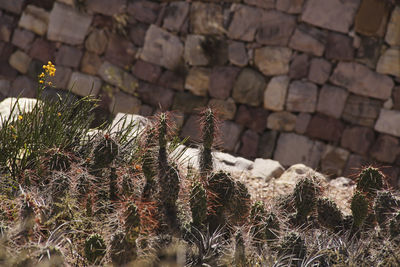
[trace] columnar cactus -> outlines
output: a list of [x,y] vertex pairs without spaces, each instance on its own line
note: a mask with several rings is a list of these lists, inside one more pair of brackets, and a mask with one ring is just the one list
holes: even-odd
[[297,183],[294,190],[294,202],[297,212],[296,216],[298,221],[302,222],[306,220],[309,214],[314,208],[319,192],[319,188],[312,179],[308,178],[304,178]]
[[92,263],[97,263],[105,256],[106,250],[106,245],[104,240],[102,236],[96,233],[91,235],[86,239],[84,248],[85,256],[89,263],[94,264]]
[[150,127],[146,132],[145,140],[146,146],[143,154],[142,161],[142,170],[144,175],[146,179],[146,183],[144,187],[142,195],[144,199],[148,199],[150,196],[156,192],[156,185],[155,181],[156,171],[156,164],[154,152],[154,145],[155,131],[154,127]]
[[200,182],[196,182],[192,184],[190,195],[190,206],[192,214],[192,216],[193,226],[199,229],[203,228],[207,218],[207,199],[206,192],[203,186]]
[[368,194],[370,197],[375,195],[376,191],[383,189],[384,185],[384,176],[378,169],[371,166],[370,166],[366,168],[365,168],[360,172],[357,183],[357,190],[361,191]]
[[136,243],[134,241],[130,240],[127,239],[126,234],[122,231],[118,231],[113,234],[112,235],[110,242],[110,256],[113,263],[114,264],[118,266],[124,265],[136,259],[137,255],[136,247]]
[[109,197],[111,201],[116,201],[118,198],[117,177],[116,170],[113,166],[110,170],[109,179]]
[[124,212],[124,216],[125,222],[124,224],[125,230],[126,235],[129,241],[134,240],[138,237],[140,230],[140,216],[138,212],[138,209],[134,203],[129,203]]
[[229,219],[233,225],[242,225],[246,222],[250,208],[250,195],[247,188],[242,182],[236,180],[233,195],[233,197],[230,202],[229,207],[231,215]]
[[201,148],[200,157],[200,169],[201,173],[205,174],[209,174],[213,169],[212,148],[214,140],[216,133],[216,118],[214,112],[211,108],[207,108],[202,115],[202,130],[203,144]]
[[319,198],[317,202],[317,206],[318,220],[320,224],[334,231],[339,231],[342,229],[343,223],[343,215],[339,208],[337,207],[336,203],[326,198]]
[[360,228],[363,224],[366,219],[367,219],[369,210],[369,203],[364,194],[358,191],[356,191],[351,201],[351,209],[353,217],[353,223],[355,227]]
[[388,217],[395,211],[396,207],[398,207],[400,203],[395,199],[390,191],[378,191],[376,199],[375,198],[374,209],[377,221],[382,229],[386,227]]

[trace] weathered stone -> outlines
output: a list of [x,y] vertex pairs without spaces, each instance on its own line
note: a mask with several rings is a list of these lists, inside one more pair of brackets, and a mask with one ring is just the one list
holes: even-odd
[[348,159],[350,154],[347,150],[329,145],[327,145],[322,155],[321,162],[321,171],[331,177],[337,177],[341,175]]
[[97,77],[90,75],[77,72],[73,72],[69,81],[68,88],[71,88],[71,92],[81,96],[93,95],[95,96],[99,93],[101,86],[101,80]]
[[158,13],[160,9],[160,5],[157,3],[149,1],[144,0],[141,0],[137,1],[130,2],[127,9],[128,13],[134,17],[137,20],[141,22],[151,24],[155,22],[158,16]]
[[140,99],[145,103],[157,108],[160,108],[162,111],[169,110],[173,102],[174,97],[174,93],[171,89],[165,88],[151,84],[141,82],[137,90]]
[[159,80],[159,85],[163,87],[170,88],[181,91],[184,89],[184,78],[180,75],[179,75],[176,73],[168,70],[164,72],[163,73]]
[[342,118],[346,121],[363,126],[373,127],[376,119],[378,117],[380,109],[381,109],[382,105],[381,101],[372,99],[365,97],[354,95],[350,95],[347,100],[343,113]]
[[365,155],[374,141],[375,137],[374,131],[371,128],[354,126],[356,127],[347,127],[344,131],[342,135],[341,142],[341,147],[346,148],[353,152],[363,155]]
[[100,30],[96,29],[91,32],[86,40],[85,44],[86,50],[95,53],[99,55],[103,53],[106,49],[108,40],[106,34],[104,30]]
[[279,178],[282,174],[284,171],[284,169],[281,164],[277,161],[266,159],[257,158],[254,162],[253,168],[251,171],[251,176],[264,181],[262,182],[267,182],[272,178]]
[[390,98],[383,103],[383,108],[388,109],[392,109],[393,107],[393,100],[394,99]]
[[383,1],[377,0],[363,0],[358,10],[357,14],[355,18],[355,31],[361,34],[368,36],[378,36],[382,37],[384,34],[389,13],[390,8],[389,4]]
[[399,139],[392,136],[381,134],[377,139],[371,149],[370,153],[373,158],[381,162],[390,163],[394,163],[395,160],[400,151],[399,148]]
[[276,3],[276,9],[287,13],[293,14],[297,14],[301,13],[303,6],[303,4],[304,0],[277,0]]
[[204,41],[201,42],[201,47],[203,51],[205,56],[207,57],[209,65],[215,66],[218,65],[224,65],[228,60],[228,44],[226,40],[220,36],[212,35],[206,35]]
[[400,6],[396,6],[398,7],[395,7],[393,11],[392,10],[391,18],[388,24],[387,31],[385,37],[385,41],[392,46],[400,46],[400,33],[398,29],[400,28]]
[[330,79],[333,84],[347,88],[349,91],[359,95],[371,97],[385,100],[389,98],[394,84],[393,80],[388,77],[378,73],[374,72],[365,66],[357,63],[351,62],[339,62]]
[[137,98],[123,92],[117,92],[117,93],[113,95],[112,100],[109,107],[109,111],[114,113],[115,114],[122,112],[123,113],[134,114],[138,114],[140,110],[141,105],[141,101]]
[[173,2],[168,5],[166,9],[164,18],[163,23],[163,27],[169,30],[179,32],[183,24],[189,13],[189,3],[182,1],[178,2]]
[[278,136],[278,132],[276,131],[265,131],[261,136],[259,142],[258,150],[257,155],[258,157],[267,158],[271,158],[275,148],[276,141]]
[[79,12],[75,9],[69,6],[64,5],[56,2],[50,14],[49,23],[47,34],[47,38],[52,41],[58,41],[69,44],[73,45],[77,45],[82,44],[88,31],[90,25],[93,17]]
[[268,76],[277,75],[287,74],[289,71],[289,62],[291,58],[292,53],[290,49],[285,47],[263,47],[255,50],[254,62],[258,69],[264,74]]
[[266,9],[270,9],[274,8],[275,2],[274,4],[275,0],[244,0],[245,5],[246,4],[255,6],[264,8]]
[[19,27],[21,27],[31,31],[37,34],[42,36],[46,33],[49,21],[49,13],[47,12],[43,9],[32,5],[28,5],[25,9],[19,21]]
[[30,47],[33,41],[35,36],[34,33],[30,32],[30,31],[17,28],[16,30],[15,28],[12,38],[12,44],[25,51],[27,51]]
[[221,34],[225,31],[223,25],[223,11],[221,6],[217,4],[204,3],[198,2],[193,2],[190,11],[190,20],[193,33],[198,34]]
[[330,32],[327,37],[327,42],[325,52],[325,57],[328,59],[348,61],[352,60],[354,57],[353,41],[352,38],[342,34]]
[[323,143],[313,141],[308,138],[307,137],[292,133],[282,133],[279,138],[277,144],[273,159],[278,161],[284,166],[290,166],[299,163],[303,163],[312,168],[317,168],[324,149]]
[[271,79],[268,84],[265,90],[264,95],[264,108],[267,109],[275,111],[282,111],[284,108],[288,86],[290,80],[288,76],[276,76]]
[[332,66],[330,62],[322,58],[314,58],[311,60],[308,78],[309,81],[319,84],[323,84],[327,81],[329,77],[331,72]]
[[25,76],[18,76],[12,83],[11,89],[9,92],[8,97],[19,97],[34,98],[36,95],[36,83],[31,79]]
[[209,95],[214,98],[225,99],[230,96],[233,87],[238,74],[240,73],[240,69],[235,67],[225,66],[227,67],[214,67],[211,74],[210,78],[209,89]]
[[0,62],[0,79],[4,79],[11,80],[15,79],[15,77],[17,77],[18,72],[8,64],[7,60],[3,60],[1,61]]
[[114,65],[106,61],[101,65],[101,66],[98,71],[98,74],[104,81],[120,88],[125,92],[133,94],[138,86],[138,82],[136,78],[133,77],[133,76]]
[[354,16],[356,12],[360,2],[360,0],[351,0],[347,1],[335,0],[328,0],[324,1],[316,0],[308,0],[305,5],[303,11],[301,18],[304,21],[315,26],[327,29],[344,33],[348,32],[350,27],[353,23]]
[[4,0],[0,1],[0,9],[2,9],[11,12],[11,13],[20,14],[25,1],[23,0],[13,0],[11,1],[7,0]]
[[281,111],[283,112],[277,112],[273,113],[268,116],[267,124],[267,128],[274,130],[281,131],[292,131],[295,129],[296,121],[296,115],[286,111]]
[[381,52],[383,44],[383,40],[380,38],[368,37],[360,36],[361,42],[360,41],[360,46],[357,51],[357,61],[364,64],[372,69],[375,69],[378,60],[381,54]]
[[15,27],[14,18],[10,16],[6,15],[5,16],[1,16],[1,10],[0,12],[0,41],[9,42],[10,42],[12,32]]
[[384,74],[394,75],[395,76],[400,77],[400,48],[390,48],[384,52],[379,59],[377,66],[377,72]]
[[105,54],[105,58],[110,62],[122,68],[127,68],[125,67],[130,66],[135,59],[136,49],[134,45],[122,36],[116,34],[112,34],[110,38]]
[[76,68],[78,67],[82,56],[82,51],[79,49],[75,47],[64,45],[60,47],[55,56],[55,61],[56,65],[58,65]]
[[294,16],[288,15],[274,10],[262,12],[262,15],[259,27],[256,34],[256,41],[261,44],[266,45],[270,45],[287,46],[287,45],[296,25],[296,20]]
[[393,109],[400,110],[400,86],[396,86],[395,88],[394,86],[393,95],[392,93],[393,99]]
[[27,54],[19,50],[18,50],[12,54],[9,59],[9,64],[15,69],[24,74],[27,73],[31,59]]
[[161,74],[161,69],[160,67],[144,61],[140,60],[138,60],[132,68],[132,72],[134,76],[142,80],[152,83],[156,83],[158,80]]
[[235,118],[236,110],[237,110],[235,101],[231,98],[229,98],[225,100],[219,99],[211,99],[208,104],[210,106],[216,109],[218,113],[220,119],[225,120],[232,120]]
[[109,16],[112,16],[116,14],[122,13],[125,11],[126,7],[126,0],[115,0],[111,1],[107,0],[88,0],[84,3],[86,4],[86,9],[91,12],[98,13]]
[[259,24],[259,19],[261,16],[261,10],[257,8],[247,6],[238,4],[233,6],[234,13],[232,21],[228,29],[228,38],[233,39],[240,40],[250,42],[254,40],[254,37]]
[[316,114],[318,115],[313,116],[311,120],[308,125],[306,133],[310,137],[319,139],[327,141],[335,142],[335,143],[339,141],[345,127],[343,123],[340,120],[320,114]]
[[153,108],[151,106],[147,105],[143,104],[145,105],[141,105],[139,112],[139,115],[146,117],[154,115],[153,114]]
[[234,65],[236,65],[242,67],[246,66],[248,63],[248,57],[245,46],[243,43],[234,41],[229,44],[228,49],[228,54],[229,62]]
[[50,60],[51,61],[53,61],[54,56],[56,49],[55,43],[51,43],[45,40],[46,39],[41,39],[37,38],[33,43],[31,48],[29,52],[29,54],[32,58],[40,60],[42,63],[46,63]]
[[200,35],[188,35],[186,39],[184,51],[184,54],[185,62],[193,66],[204,66],[208,64],[209,63],[209,59],[206,54],[202,46],[202,44],[206,39],[204,36]]
[[171,70],[175,69],[182,61],[183,46],[181,42],[178,37],[152,24],[146,34],[144,47],[142,52],[140,55],[141,59],[157,65],[163,66],[168,69]]
[[203,96],[207,96],[210,80],[211,70],[206,68],[191,68],[186,78],[185,85],[185,89],[187,89],[193,93],[194,95]]
[[308,82],[299,81],[295,81],[290,84],[287,97],[286,104],[286,108],[288,111],[299,112],[314,112],[316,108],[317,100],[318,89],[316,85],[312,83]]
[[289,73],[289,77],[292,79],[301,79],[307,77],[308,73],[309,65],[309,56],[306,54],[297,54],[293,59],[290,65]]
[[93,75],[96,75],[102,64],[102,61],[98,55],[93,53],[89,52],[86,51],[82,59],[81,66],[81,68],[80,68],[82,72]]
[[395,110],[391,110],[381,109],[378,119],[376,122],[374,129],[379,132],[384,133],[390,134],[395,136],[400,137],[400,111]]
[[248,128],[243,134],[241,138],[241,144],[239,149],[238,154],[246,158],[255,158],[257,154],[257,151],[259,139],[259,135],[255,132],[249,129]]
[[290,48],[315,55],[316,56],[322,56],[324,52],[326,40],[326,34],[323,32],[315,28],[312,28],[303,24],[297,27],[293,35],[290,40],[289,45]]
[[64,67],[60,66],[57,66],[56,75],[52,77],[49,77],[48,79],[56,88],[61,89],[69,89],[68,87],[68,83],[70,79],[72,72],[73,71],[69,68]]
[[6,80],[0,80],[0,95],[3,96],[7,96],[11,88],[11,82]]
[[242,127],[235,123],[231,121],[225,121],[220,124],[221,139],[221,145],[224,150],[232,152],[234,151],[237,144],[239,140],[240,134],[242,130]]
[[249,68],[244,68],[240,73],[235,83],[233,90],[232,96],[234,100],[238,103],[247,104],[253,106],[259,106],[262,100],[262,96],[266,85],[265,80],[263,76],[257,72]]
[[295,132],[299,134],[305,134],[307,130],[309,124],[311,120],[311,114],[302,112],[297,116],[296,120],[295,131]]
[[132,25],[129,29],[129,36],[132,42],[136,45],[141,47],[144,45],[146,32],[147,32],[148,26],[144,24],[138,23],[134,25]]
[[201,108],[205,107],[207,104],[207,98],[199,96],[196,96],[190,93],[186,92],[177,92],[174,97],[172,109],[181,111],[185,113],[192,113]]
[[196,115],[190,115],[183,126],[181,132],[181,137],[185,138],[189,138],[190,141],[195,142],[200,142],[201,140],[200,121],[200,116]]
[[269,112],[262,108],[249,107],[249,106],[244,105],[240,105],[238,110],[237,113],[235,121],[240,124],[257,132],[262,132],[266,127],[266,123]]
[[317,111],[323,114],[336,118],[340,118],[344,109],[346,102],[347,98],[349,94],[345,89],[339,87],[328,85],[324,85],[320,91],[318,101],[317,107]]
[[[229,172],[235,175],[240,175],[244,173],[242,172],[248,173],[253,167],[253,162],[247,159],[245,159],[241,157],[235,157],[230,154],[216,151],[211,153],[213,157],[215,162],[215,170],[221,170],[227,172]],[[230,0],[233,1],[238,1],[236,0]],[[197,154],[199,154],[198,151],[197,149]]]

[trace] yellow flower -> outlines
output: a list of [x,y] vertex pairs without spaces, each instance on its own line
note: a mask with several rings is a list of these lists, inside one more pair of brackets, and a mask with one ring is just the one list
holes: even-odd
[[23,116],[22,115],[18,115],[18,120],[22,120],[23,118]]
[[42,84],[45,82],[43,80],[39,80],[39,83]]
[[52,86],[52,82],[48,82],[48,85],[51,86]]
[[42,72],[39,76],[39,78],[44,78],[45,76],[46,75]]
[[61,113],[59,112],[57,114],[59,118],[61,115]]

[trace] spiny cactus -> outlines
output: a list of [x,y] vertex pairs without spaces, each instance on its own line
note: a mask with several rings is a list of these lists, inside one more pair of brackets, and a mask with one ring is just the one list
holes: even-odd
[[317,206],[318,220],[320,224],[336,232],[337,231],[341,230],[343,225],[343,215],[339,208],[337,207],[336,203],[332,201],[327,198],[319,198],[317,202]]
[[300,223],[306,220],[309,213],[313,210],[319,193],[319,189],[316,183],[312,179],[308,178],[304,178],[297,183],[293,192],[294,196],[294,203],[297,211],[296,215],[297,219]]
[[71,164],[71,160],[70,156],[66,153],[59,151],[61,150],[55,149],[51,149],[45,153],[45,157],[46,157],[45,161],[45,165],[51,170],[60,171],[68,171],[70,168]]
[[116,168],[112,167],[110,170],[109,179],[109,197],[111,201],[116,201],[118,198],[117,177],[118,179],[116,172]]
[[293,261],[297,261],[294,259],[296,259],[300,260],[304,258],[306,254],[306,246],[304,241],[299,234],[299,233],[291,231],[284,236],[282,241],[279,247],[279,251],[281,255],[290,255],[293,257]]
[[124,224],[125,232],[127,236],[128,240],[136,240],[139,234],[140,230],[140,217],[137,206],[133,203],[132,202],[127,205],[127,206],[124,212]]
[[367,219],[369,210],[369,203],[367,199],[364,195],[364,194],[358,191],[356,191],[351,201],[351,209],[353,217],[353,223],[355,227],[360,228],[363,224],[366,219]]
[[117,156],[119,152],[119,146],[117,142],[108,134],[103,135],[105,136],[100,137],[100,139],[95,146],[92,153],[93,155],[93,161],[91,167],[92,170],[96,173],[100,170],[109,166],[114,160]]
[[280,228],[280,224],[278,218],[274,212],[270,211],[271,212],[266,212],[264,208],[264,203],[260,201],[257,201],[252,205],[250,214],[251,232],[254,238],[258,241],[272,241],[277,239]]
[[104,240],[102,236],[96,233],[89,236],[85,241],[84,250],[85,256],[89,263],[94,264],[94,263],[98,263],[105,255],[106,251],[106,245]]
[[52,174],[51,183],[50,181],[51,194],[55,202],[59,201],[68,192],[70,188],[71,180],[69,176],[62,172],[55,172]]
[[27,232],[31,231],[33,229],[35,222],[35,206],[36,206],[33,199],[30,194],[24,193],[21,203],[20,212],[20,218],[21,222],[20,227],[22,231]]
[[153,126],[146,131],[145,140],[146,147],[145,147],[142,158],[142,170],[144,175],[146,179],[146,183],[143,190],[142,197],[145,199],[147,199],[157,191],[156,186],[155,180],[156,174],[156,163],[154,153],[155,153],[154,149],[155,129]]
[[357,183],[357,190],[361,191],[368,194],[368,196],[374,196],[376,192],[377,191],[383,189],[384,185],[384,176],[378,169],[371,166],[365,168],[360,172]]
[[240,231],[236,234],[235,239],[235,243],[234,262],[234,266],[241,267],[245,267],[246,265],[246,261],[245,246],[243,236],[241,232]]
[[280,224],[279,220],[277,216],[274,212],[270,212],[266,215],[265,222],[265,237],[268,242],[276,240],[279,236],[278,233],[280,230]]
[[396,207],[398,207],[400,203],[395,199],[390,191],[378,191],[377,196],[375,199],[374,208],[375,213],[377,221],[379,224],[381,228],[385,228],[387,223],[387,218],[395,211]]
[[202,131],[203,143],[201,148],[200,157],[200,172],[203,174],[209,174],[213,169],[212,148],[214,140],[216,133],[216,118],[214,112],[211,108],[207,108],[202,115]]
[[391,238],[395,238],[400,236],[400,212],[399,210],[391,220],[390,218],[389,225],[389,231]]
[[229,218],[232,224],[237,225],[242,225],[246,222],[247,218],[250,208],[250,195],[247,188],[242,182],[236,180],[234,188],[233,197],[230,202],[229,207],[231,215]]
[[196,182],[192,184],[190,195],[190,206],[192,214],[193,226],[199,229],[204,228],[207,217],[207,199],[206,192],[203,186],[200,182]]
[[124,265],[136,259],[137,255],[136,247],[136,243],[134,241],[130,240],[127,239],[126,234],[122,231],[118,231],[113,234],[112,235],[110,242],[110,256],[113,263],[114,264],[118,266]]

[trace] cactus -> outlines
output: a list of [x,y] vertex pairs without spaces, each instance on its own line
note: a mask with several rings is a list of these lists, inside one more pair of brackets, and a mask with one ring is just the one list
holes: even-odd
[[296,216],[299,223],[304,222],[309,214],[314,208],[317,198],[318,193],[319,195],[319,189],[313,180],[309,178],[304,178],[297,183],[294,190],[294,202],[297,212]]
[[110,256],[113,264],[119,266],[127,264],[132,261],[136,259],[137,255],[136,247],[136,243],[133,241],[131,241],[126,238],[126,234],[122,231],[116,231],[112,236],[110,242]]
[[155,180],[156,172],[155,167],[156,163],[154,159],[154,145],[155,131],[154,127],[150,127],[147,132],[145,138],[145,142],[147,146],[143,154],[142,161],[142,170],[144,175],[146,179],[146,183],[143,190],[142,197],[147,200],[150,196],[156,192],[156,185]]
[[69,176],[62,172],[54,172],[52,175],[52,179],[50,183],[51,196],[55,202],[61,201],[59,200],[63,197],[64,197],[70,188],[71,180]]
[[109,198],[111,201],[115,201],[118,200],[118,193],[117,182],[117,178],[118,178],[116,173],[116,169],[112,167],[110,170],[109,179]]
[[200,157],[200,172],[206,175],[210,173],[213,169],[213,164],[212,153],[211,153],[215,135],[216,135],[216,118],[214,112],[211,108],[207,108],[202,115],[202,131],[203,143],[201,148]]
[[119,151],[119,146],[116,141],[115,141],[107,134],[105,134],[105,135],[101,137],[97,144],[95,146],[92,153],[93,155],[93,161],[91,165],[91,169],[96,175],[102,169],[108,167],[114,160],[118,155]]
[[369,205],[369,203],[365,196],[360,192],[356,191],[351,201],[351,209],[353,217],[353,223],[355,227],[360,228],[368,217]]
[[235,239],[235,243],[234,262],[234,266],[241,267],[245,267],[246,265],[246,264],[245,246],[242,233],[240,231],[236,234]]
[[242,183],[236,180],[233,195],[233,197],[230,202],[229,207],[231,215],[229,219],[233,225],[243,225],[246,221],[250,208],[250,195],[246,186]]
[[306,254],[306,247],[304,241],[298,233],[296,232],[291,231],[284,236],[282,241],[279,247],[279,251],[281,255],[290,255],[294,258],[300,260],[304,258]]
[[398,238],[396,237],[400,236],[400,212],[399,210],[391,220],[390,218],[389,225],[389,231],[391,238]]
[[378,191],[382,189],[383,189],[384,183],[384,176],[378,169],[371,166],[365,168],[360,172],[357,183],[357,190],[368,194],[369,197],[374,196],[377,190]]
[[317,202],[317,208],[318,220],[320,224],[336,232],[341,230],[343,225],[343,215],[342,213],[337,206],[336,203],[326,198],[319,198]]
[[394,212],[396,207],[398,207],[399,204],[397,200],[395,199],[390,191],[379,191],[375,200],[374,207],[374,209],[377,221],[381,228],[385,228],[387,222],[387,218]]
[[140,215],[139,215],[137,206],[134,203],[130,202],[126,208],[124,212],[124,216],[125,222],[124,226],[126,235],[128,239],[128,241],[134,240],[138,237],[140,230]]
[[36,217],[35,210],[35,204],[32,198],[29,194],[24,193],[20,209],[20,217],[21,223],[20,227],[22,231],[26,232],[30,232],[33,228],[35,223],[35,215]]
[[259,241],[272,241],[277,238],[277,234],[280,229],[280,224],[278,218],[274,212],[266,212],[264,208],[264,202],[258,201],[252,205],[250,214],[251,232],[254,238]]
[[50,170],[57,171],[66,171],[70,170],[71,162],[71,160],[68,154],[62,152],[57,149],[51,149],[45,153],[46,158],[45,160],[45,164]]
[[106,245],[104,240],[102,236],[96,233],[89,236],[85,241],[84,250],[85,256],[88,261],[88,262],[92,264],[97,263],[105,256],[106,250]]
[[192,214],[193,226],[194,226],[199,229],[204,228],[204,224],[207,218],[207,199],[206,192],[204,188],[201,183],[197,182],[193,183],[195,184],[192,184],[190,195],[190,206]]
[[278,237],[278,233],[280,230],[280,224],[278,218],[275,213],[271,212],[270,212],[266,215],[265,224],[265,239],[270,242],[276,240]]

